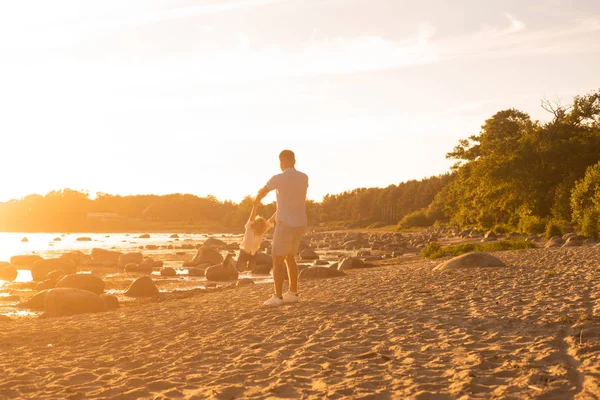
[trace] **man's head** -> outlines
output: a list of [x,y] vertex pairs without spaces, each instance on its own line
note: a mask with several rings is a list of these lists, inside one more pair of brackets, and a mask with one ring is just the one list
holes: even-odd
[[284,150],[279,154],[280,166],[282,171],[283,171],[288,168],[292,168],[294,167],[296,162],[295,158],[295,154],[290,150]]

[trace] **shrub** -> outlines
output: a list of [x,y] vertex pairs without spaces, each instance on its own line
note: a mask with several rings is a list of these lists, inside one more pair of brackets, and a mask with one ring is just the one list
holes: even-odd
[[418,210],[407,215],[401,220],[399,224],[401,228],[405,228],[426,227],[431,226],[433,222],[427,216],[425,210]]
[[599,231],[600,227],[600,211],[594,208],[589,208],[584,211],[580,226],[581,233],[585,236],[589,237],[598,238]]
[[524,233],[530,234],[534,234],[543,233],[546,227],[546,223],[545,223],[544,219],[534,215],[529,215],[527,216],[522,216],[519,222],[519,230]]
[[582,225],[584,214],[588,208],[593,208],[600,209],[600,204],[597,203],[600,201],[600,162],[587,169],[584,178],[578,181],[571,193],[571,204],[573,221],[579,225]]
[[493,232],[498,235],[499,234],[506,234],[513,231],[513,229],[509,226],[505,224],[496,224],[492,229]]
[[434,259],[447,256],[456,256],[474,251],[483,252],[489,252],[507,250],[516,250],[527,249],[536,247],[534,243],[519,239],[507,240],[493,242],[479,243],[467,243],[450,246],[442,246],[437,242],[431,242],[421,251],[421,255],[427,258]]
[[387,225],[386,223],[382,221],[378,221],[368,226],[367,229],[371,229],[382,228],[386,226]]
[[547,223],[546,228],[545,235],[546,239],[549,239],[555,236],[561,236],[563,235],[563,231],[560,223],[556,220],[551,220]]

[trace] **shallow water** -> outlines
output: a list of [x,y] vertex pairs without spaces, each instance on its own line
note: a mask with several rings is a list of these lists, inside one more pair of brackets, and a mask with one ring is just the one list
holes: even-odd
[[[76,234],[58,233],[9,233],[1,232],[0,237],[0,261],[9,261],[13,255],[37,254],[44,258],[55,258],[69,251],[77,250],[89,254],[94,247],[125,252],[141,251],[146,257],[162,261],[165,266],[173,267],[177,272],[176,277],[161,277],[159,271],[152,272],[152,277],[161,293],[206,288],[207,282],[204,277],[189,277],[187,268],[182,267],[183,263],[192,259],[196,252],[196,249],[184,249],[178,248],[185,244],[195,245],[202,243],[211,236],[227,243],[239,243],[243,235],[218,234],[214,235],[196,234],[179,234],[179,239],[170,239],[171,233],[160,233],[150,234],[150,239],[139,239],[140,233],[80,233]],[[35,283],[31,282],[31,274],[29,270],[19,270],[17,279],[11,283],[0,280],[0,315],[19,317],[34,316],[38,313],[15,308],[16,304],[26,299],[35,293]],[[136,301],[123,295],[124,291],[131,282],[144,274],[124,272],[120,269],[114,268],[88,267],[80,267],[80,273],[95,273],[105,280],[107,287],[106,292],[115,295],[124,303]],[[254,275],[250,273],[241,273],[239,278],[250,278],[257,284],[272,283],[271,275]],[[8,296],[20,296],[18,301],[6,301],[1,298]],[[322,255],[322,259],[336,260],[337,255]],[[144,248],[149,245],[157,245],[160,249],[148,250]],[[76,241],[80,237],[90,237],[92,241]],[[163,248],[171,244],[173,249]],[[21,241],[25,236],[29,242]],[[222,251],[223,256],[228,251]]]

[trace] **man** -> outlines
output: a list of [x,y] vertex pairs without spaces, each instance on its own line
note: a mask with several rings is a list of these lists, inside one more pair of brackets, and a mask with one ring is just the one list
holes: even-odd
[[[263,304],[267,305],[280,305],[286,302],[298,302],[298,269],[295,258],[301,240],[306,230],[307,225],[306,204],[306,196],[308,185],[308,176],[294,168],[296,162],[294,153],[289,150],[283,150],[279,156],[282,173],[274,176],[269,180],[265,187],[260,190],[255,199],[255,203],[259,203],[271,190],[276,190],[277,198],[276,224],[274,234],[272,248],[273,263],[274,295]],[[289,290],[283,294],[284,271],[284,262],[286,263],[289,277]]]

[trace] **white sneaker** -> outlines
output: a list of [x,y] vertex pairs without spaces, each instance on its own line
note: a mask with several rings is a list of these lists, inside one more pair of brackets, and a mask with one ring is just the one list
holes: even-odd
[[298,302],[299,300],[297,293],[289,291],[288,291],[283,294],[283,301],[286,302],[291,303]]
[[272,306],[278,306],[283,305],[284,301],[284,300],[274,295],[270,298],[270,299],[264,302],[263,305]]

